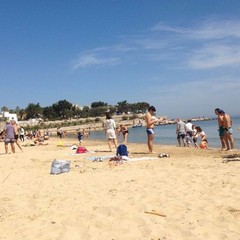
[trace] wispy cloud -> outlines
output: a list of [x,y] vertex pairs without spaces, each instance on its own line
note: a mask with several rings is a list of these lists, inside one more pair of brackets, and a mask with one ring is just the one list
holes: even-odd
[[122,63],[135,64],[143,62],[152,61],[165,64],[167,62],[173,66],[179,68],[179,67],[188,69],[199,70],[219,68],[231,66],[234,67],[240,67],[240,19],[223,20],[209,18],[203,21],[195,22],[194,25],[189,26],[189,24],[184,27],[174,26],[170,26],[162,22],[157,24],[147,31],[138,35],[133,35],[121,36],[119,41],[110,46],[104,47],[98,47],[82,53],[74,63],[74,69],[98,66],[115,66]]
[[236,66],[240,67],[240,45],[235,46],[229,45],[217,45],[211,44],[194,51],[187,64],[190,68],[197,69],[204,69],[217,68],[227,66],[237,67]]
[[92,54],[84,54],[86,55],[81,55],[74,63],[74,64],[73,68],[75,69],[79,68],[83,68],[91,66],[104,66],[115,65],[119,64],[119,59],[115,57],[100,57],[96,55]]
[[166,32],[173,33],[179,35],[181,35],[187,38],[202,39],[221,39],[229,37],[233,37],[240,38],[240,33],[238,29],[240,29],[240,23],[239,19],[230,20],[214,19],[210,18],[204,20],[199,23],[200,22],[194,22],[196,23],[192,26],[184,27],[175,27],[169,26],[164,23],[161,22],[157,24],[151,29],[152,31],[161,32]]
[[198,26],[194,29],[190,31],[189,35],[194,38],[199,39],[216,39],[214,40],[220,39],[236,37],[234,38],[240,38],[240,33],[239,31],[240,27],[240,23],[239,19],[237,20],[213,20],[209,19],[211,20],[207,20],[200,25]]

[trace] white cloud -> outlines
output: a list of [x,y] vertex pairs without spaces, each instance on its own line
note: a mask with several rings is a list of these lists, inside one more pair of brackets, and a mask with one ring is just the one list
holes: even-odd
[[169,26],[163,23],[159,23],[152,28],[151,31],[147,31],[138,35],[132,35],[122,36],[118,42],[109,46],[103,47],[99,47],[83,52],[75,62],[73,68],[76,69],[97,66],[115,66],[124,63],[137,65],[141,62],[155,62],[159,64],[170,64],[174,68],[183,68],[197,70],[204,70],[227,67],[239,67],[240,63],[240,20],[236,19],[229,20],[215,19],[210,18],[197,23],[193,26],[180,27],[176,26]]
[[232,37],[236,38],[240,38],[240,34],[239,30],[240,28],[240,21],[238,20],[207,20],[201,25],[190,31],[190,36],[197,39],[215,39],[232,38]]
[[99,57],[93,54],[88,54],[78,57],[80,58],[76,60],[73,67],[75,69],[80,68],[84,68],[90,66],[99,66],[114,65],[119,64],[119,60],[118,58],[108,57]]
[[233,67],[240,66],[240,45],[238,46],[224,45],[209,45],[194,51],[192,56],[187,63],[190,68],[197,69],[204,69],[217,68],[222,67],[229,66]]
[[211,19],[206,19],[202,22],[200,23],[195,21],[195,25],[191,27],[175,27],[169,26],[164,23],[159,23],[155,25],[152,29],[154,31],[167,32],[174,33],[178,35],[182,35],[184,37],[198,39],[219,39],[223,38],[232,37],[240,38],[240,23],[239,19],[227,20],[217,19],[213,19],[209,18]]

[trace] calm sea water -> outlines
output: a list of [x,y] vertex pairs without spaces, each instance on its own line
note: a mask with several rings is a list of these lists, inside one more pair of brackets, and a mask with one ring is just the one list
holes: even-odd
[[[164,125],[156,126],[154,130],[155,132],[155,141],[154,139],[155,144],[170,145],[177,145],[176,132],[176,124],[170,125]],[[221,145],[218,134],[218,129],[217,120],[212,120],[208,121],[204,121],[194,122],[194,125],[200,126],[207,135],[208,139],[208,146],[211,148],[220,148]],[[139,127],[137,128],[129,128],[128,143],[146,143],[147,136],[145,127]],[[240,118],[233,118],[233,134],[235,141],[235,148],[240,150],[240,130],[236,129],[240,127]],[[103,131],[96,131],[90,133],[90,139],[105,140],[105,135]],[[122,135],[119,139],[122,140]]]

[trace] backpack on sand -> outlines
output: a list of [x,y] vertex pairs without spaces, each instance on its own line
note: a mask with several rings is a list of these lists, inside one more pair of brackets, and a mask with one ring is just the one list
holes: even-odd
[[85,153],[88,152],[86,148],[82,146],[81,146],[77,148],[76,151],[77,154],[81,153]]
[[128,151],[126,145],[122,144],[120,144],[117,148],[116,155],[119,156],[128,156]]

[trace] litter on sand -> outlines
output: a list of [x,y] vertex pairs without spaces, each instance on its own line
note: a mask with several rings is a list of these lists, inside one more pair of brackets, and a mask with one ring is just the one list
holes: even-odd
[[160,153],[158,156],[159,158],[170,157],[170,155],[166,153]]

